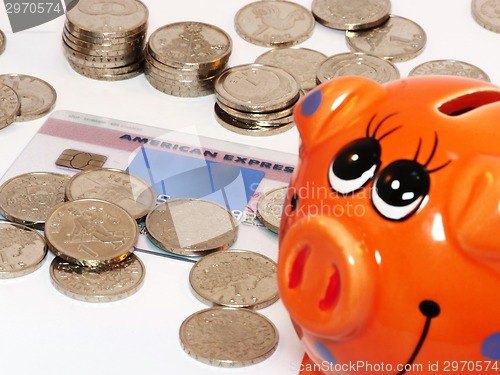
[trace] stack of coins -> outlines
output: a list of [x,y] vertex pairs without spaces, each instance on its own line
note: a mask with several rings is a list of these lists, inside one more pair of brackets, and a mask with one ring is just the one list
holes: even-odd
[[152,86],[165,93],[176,96],[187,97],[194,97],[208,95],[213,93],[215,77],[225,69],[232,50],[232,41],[229,35],[217,27],[208,24],[197,22],[179,22],[163,26],[153,32],[148,41],[148,45],[145,51],[145,75]]
[[143,72],[144,59],[143,54],[145,38],[147,31],[148,9],[143,3],[137,0],[116,0],[110,3],[102,2],[97,4],[91,0],[80,0],[77,5],[67,11],[65,24],[62,37],[65,54],[70,66],[80,74],[93,79],[102,80],[121,80],[135,77]]
[[[50,267],[51,281],[58,291],[72,298],[89,302],[107,302],[122,299],[136,292],[143,283],[145,271],[143,263],[133,253],[139,235],[137,221],[144,216],[154,205],[156,195],[150,186],[140,178],[117,169],[98,169],[78,173],[73,176],[49,172],[31,172],[12,177],[0,186],[0,213],[10,222],[0,222],[0,251],[3,261],[0,267],[0,279],[21,276],[34,271],[43,263],[48,247],[55,256]],[[43,229],[45,236],[30,228]]]
[[247,64],[229,68],[220,74],[215,83],[216,103],[214,107],[216,119],[221,125],[227,129],[240,134],[259,136],[278,134],[293,127],[293,109],[301,94],[301,89],[299,83],[291,74],[280,68],[259,64]]

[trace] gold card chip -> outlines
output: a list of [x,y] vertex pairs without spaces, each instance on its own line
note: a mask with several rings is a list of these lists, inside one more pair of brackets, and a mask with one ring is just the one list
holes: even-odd
[[67,149],[62,152],[58,158],[55,163],[58,166],[80,170],[87,170],[101,168],[107,160],[107,157],[102,155],[85,152],[71,149]]

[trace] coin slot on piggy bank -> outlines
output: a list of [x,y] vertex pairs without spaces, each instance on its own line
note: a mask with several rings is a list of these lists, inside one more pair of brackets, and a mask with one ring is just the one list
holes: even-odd
[[500,223],[500,150],[498,146],[500,107],[500,88],[484,81],[448,76],[418,76],[381,84],[365,78],[350,76],[331,80],[317,87],[296,104],[295,119],[301,138],[300,159],[289,186],[279,232],[278,282],[282,299],[307,354],[300,368],[302,373],[346,375],[387,373],[401,375],[405,373],[443,374],[455,363],[473,364],[473,372],[496,373],[500,358],[500,298],[496,291],[500,283],[500,248],[496,236]]

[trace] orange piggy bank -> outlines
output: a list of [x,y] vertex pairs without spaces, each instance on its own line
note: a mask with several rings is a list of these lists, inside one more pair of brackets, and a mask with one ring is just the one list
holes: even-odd
[[401,79],[384,85],[360,77],[342,77],[320,85],[297,104],[294,117],[302,139],[297,167],[291,182],[282,218],[278,267],[280,293],[306,352],[303,362],[295,367],[303,374],[469,374],[499,374],[500,367],[500,88],[488,83],[457,77],[427,77]]

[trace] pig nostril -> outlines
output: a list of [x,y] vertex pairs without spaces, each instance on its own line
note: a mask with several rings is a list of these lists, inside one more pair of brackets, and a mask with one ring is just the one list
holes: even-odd
[[428,318],[433,318],[439,315],[440,313],[440,308],[439,304],[431,300],[425,300],[420,303],[419,308],[422,314]]
[[326,292],[323,299],[319,302],[319,308],[322,310],[328,310],[332,308],[335,304],[340,291],[340,278],[338,270],[336,266],[332,265],[333,270],[331,275],[329,281]]
[[299,251],[293,263],[292,268],[289,274],[289,281],[288,288],[293,289],[297,287],[301,284],[305,265],[307,258],[310,252],[310,246],[303,246]]

